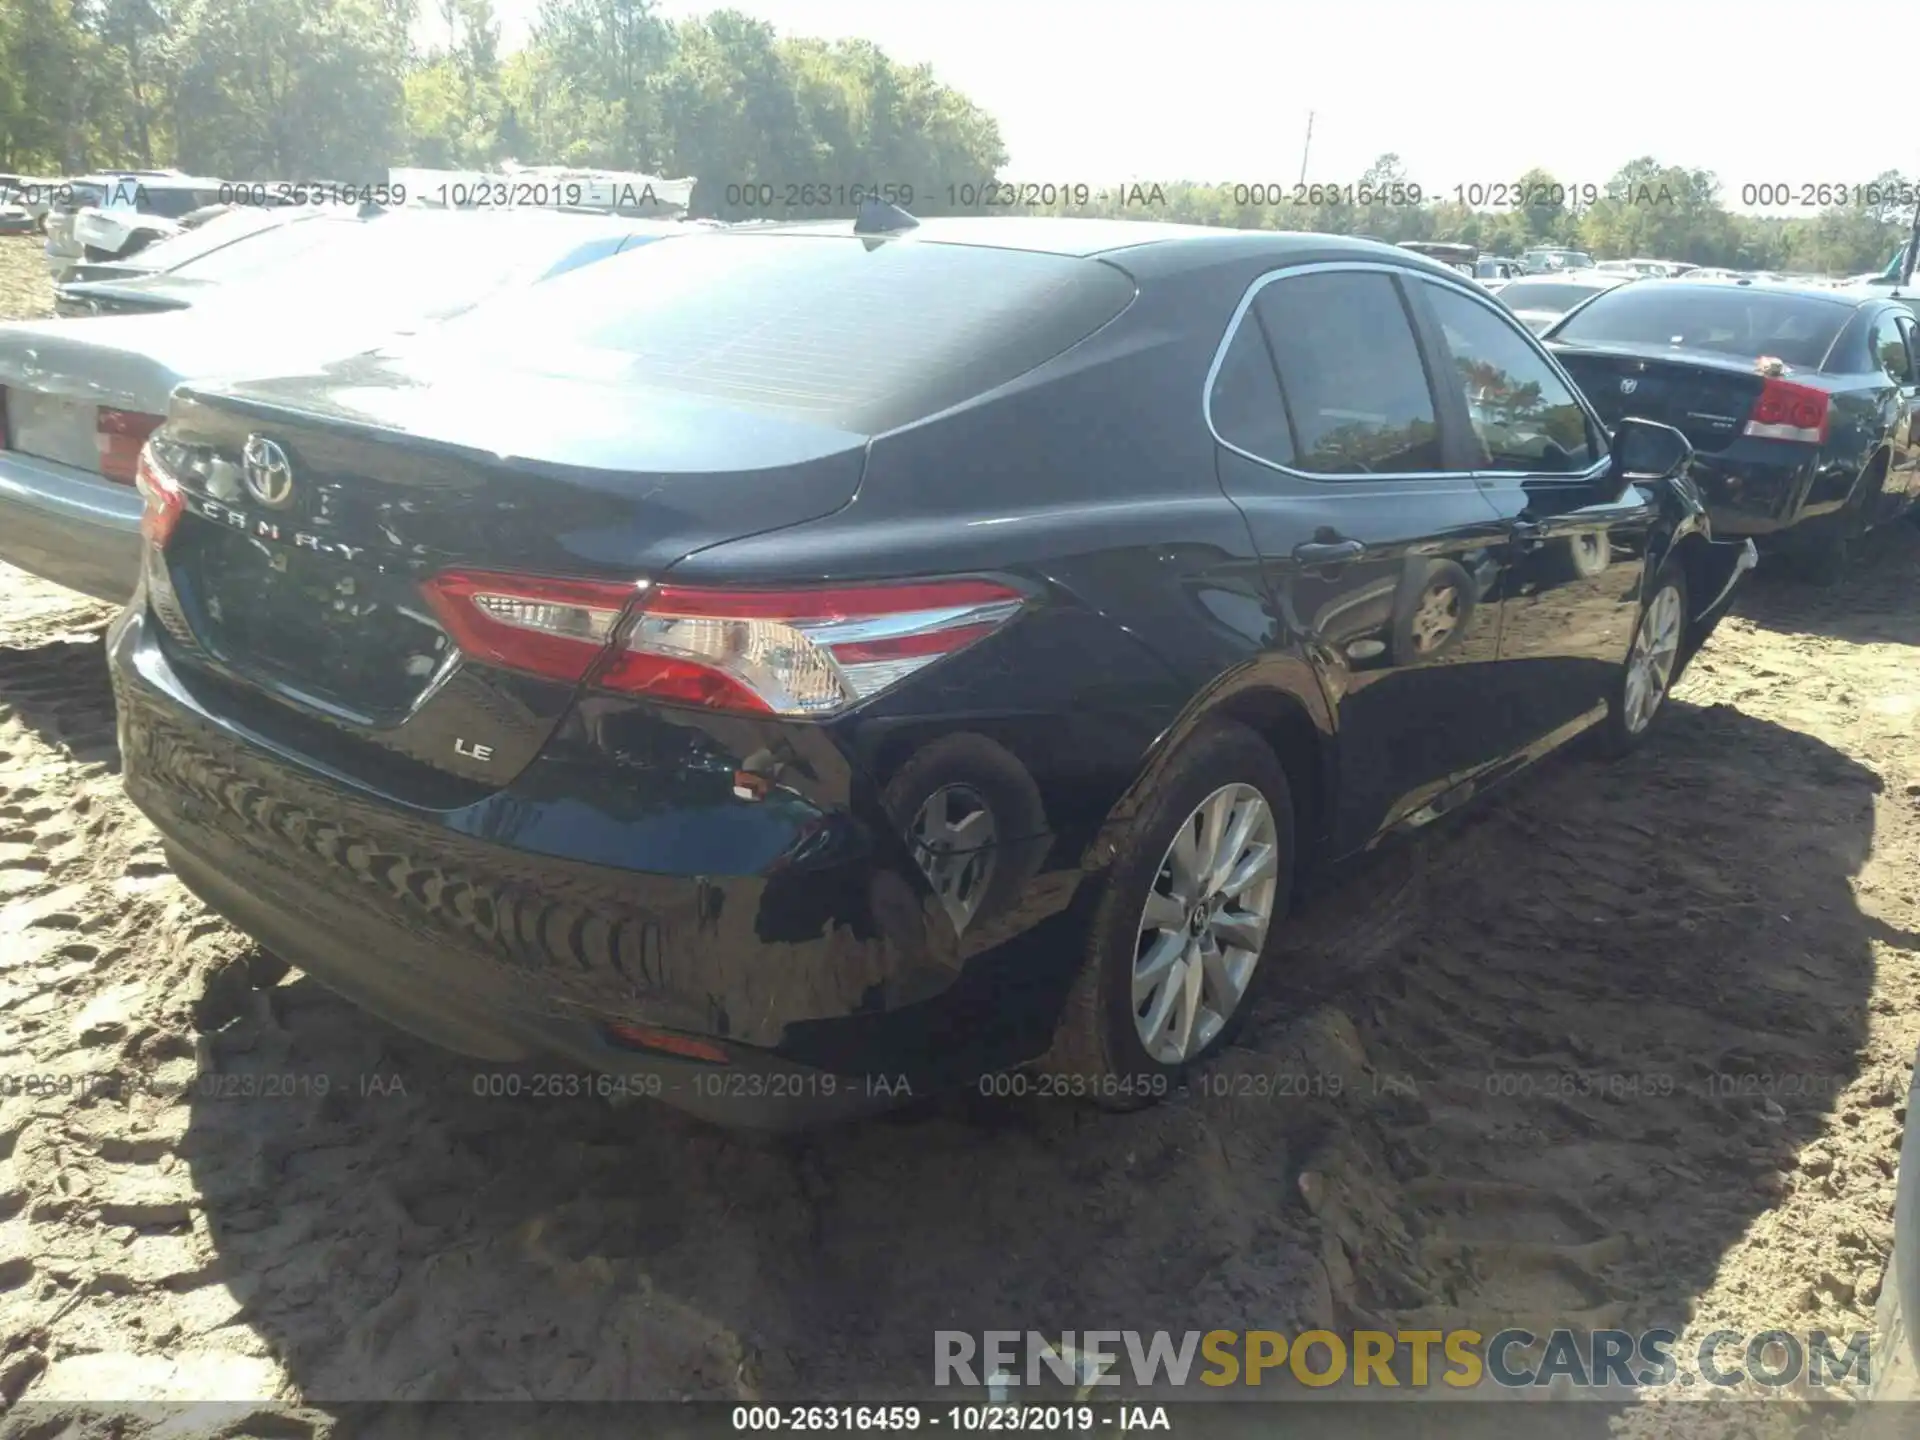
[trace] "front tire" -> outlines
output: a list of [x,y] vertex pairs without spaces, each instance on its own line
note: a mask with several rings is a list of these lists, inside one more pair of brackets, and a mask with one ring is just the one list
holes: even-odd
[[1193,736],[1165,771],[1110,869],[1090,927],[1087,950],[1043,1068],[1079,1082],[1072,1089],[1109,1109],[1137,1109],[1170,1090],[1183,1072],[1224,1047],[1246,1017],[1249,993],[1290,904],[1295,847],[1294,813],[1284,768],[1258,735],[1236,722],[1214,722]]
[[1684,644],[1689,610],[1685,573],[1677,562],[1671,559],[1657,573],[1643,601],[1629,653],[1616,680],[1604,729],[1604,747],[1609,756],[1621,757],[1639,746],[1668,706],[1668,695],[1679,667],[1679,656]]

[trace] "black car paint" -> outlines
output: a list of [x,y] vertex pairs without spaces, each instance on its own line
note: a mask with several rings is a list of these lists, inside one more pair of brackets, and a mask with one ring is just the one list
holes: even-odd
[[[1604,420],[1642,414],[1672,423],[1678,417],[1642,407],[1643,393],[1623,398],[1615,378],[1631,379],[1639,386],[1664,372],[1720,385],[1725,401],[1742,382],[1748,388],[1739,404],[1716,403],[1692,425],[1679,421],[1697,449],[1691,476],[1706,500],[1716,535],[1746,536],[1783,549],[1826,539],[1870,482],[1876,459],[1884,464],[1878,497],[1865,516],[1869,524],[1893,518],[1920,500],[1920,387],[1898,384],[1870,356],[1865,338],[1878,317],[1904,310],[1895,300],[1846,298],[1855,308],[1817,370],[1795,368],[1785,379],[1827,392],[1831,404],[1828,441],[1819,445],[1744,436],[1740,431],[1761,384],[1753,359],[1645,345],[1572,343],[1560,335],[1573,317],[1605,297],[1596,296],[1552,327],[1541,337],[1584,388]],[[1663,289],[1730,288],[1725,281],[1661,281]],[[1841,304],[1833,291],[1808,291],[1813,298]]]
[[[1686,479],[1629,484],[1604,462],[1582,480],[1455,474],[1427,483],[1435,502],[1242,472],[1205,419],[1205,377],[1244,294],[1272,270],[1314,264],[1380,266],[1480,293],[1438,265],[1364,241],[1202,233],[1100,254],[1139,286],[1126,311],[1066,352],[980,397],[889,433],[860,438],[751,416],[727,425],[692,402],[640,431],[568,424],[586,394],[516,395],[511,416],[376,356],[315,376],[182,396],[167,433],[230,455],[254,431],[281,440],[315,490],[305,532],[346,534],[397,584],[458,560],[547,573],[742,586],[980,573],[1017,586],[1034,603],[1003,631],[838,719],[802,722],[709,713],[462,664],[405,726],[328,701],[207,644],[206,585],[310,560],[275,520],[199,496],[181,531],[225,550],[184,573],[149,549],[141,591],[110,636],[128,792],[169,839],[183,879],[305,969],[425,1034],[478,1054],[555,1050],[602,1069],[667,1076],[669,1101],[728,1120],[771,1123],[869,1099],[867,1076],[903,1077],[919,1092],[1042,1053],[1082,952],[1080,932],[1116,843],[1182,741],[1211,716],[1244,719],[1276,743],[1296,794],[1302,861],[1324,866],[1434,818],[1600,719],[1648,576],[1672,554],[1689,568],[1698,618],[1690,649],[1713,627],[1739,570],[1734,547],[1710,544],[1704,507]],[[1031,877],[1013,904],[957,935],[882,798],[907,758],[952,734],[985,737],[1035,778],[1046,819],[1034,833],[1002,837]],[[1447,663],[1363,665],[1339,615],[1364,610],[1379,566],[1301,566],[1290,552],[1325,522],[1381,548],[1387,577],[1436,546],[1465,553],[1493,625]],[[724,1040],[749,1087],[717,1098],[696,1064],[616,1047],[598,1027],[619,1020]],[[1600,650],[1549,639],[1533,608],[1556,596],[1574,610],[1627,621]],[[1562,540],[1596,526],[1616,531],[1620,565],[1584,581],[1563,565]],[[742,455],[757,443],[793,483],[756,489]],[[1417,742],[1379,782],[1368,773],[1380,745]],[[499,764],[455,754],[480,724]],[[1509,613],[1528,653],[1504,661],[1498,636]],[[739,797],[740,771],[769,782],[765,801]],[[685,449],[633,466],[665,433]],[[1463,403],[1440,422],[1457,453]],[[910,240],[844,243],[941,243],[935,221]],[[481,518],[504,513],[528,523],[486,530]]]

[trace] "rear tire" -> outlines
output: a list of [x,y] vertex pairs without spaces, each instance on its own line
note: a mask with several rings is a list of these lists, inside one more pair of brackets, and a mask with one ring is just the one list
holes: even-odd
[[1872,460],[1844,509],[1835,518],[1831,531],[1794,555],[1792,566],[1794,574],[1805,583],[1820,588],[1828,588],[1839,583],[1848,573],[1857,542],[1864,537],[1875,521],[1887,468],[1886,458],[1883,453]]
[[1196,733],[1165,771],[1108,872],[1089,930],[1086,952],[1042,1068],[1076,1082],[1064,1089],[1113,1110],[1138,1109],[1167,1094],[1185,1071],[1229,1043],[1251,1009],[1249,998],[1290,905],[1295,848],[1294,812],[1285,771],[1261,737],[1239,723],[1218,721]]
[[1638,747],[1669,707],[1669,692],[1678,674],[1688,626],[1689,602],[1685,574],[1676,557],[1666,560],[1645,592],[1628,655],[1615,682],[1602,735],[1603,750],[1611,758],[1620,758]]

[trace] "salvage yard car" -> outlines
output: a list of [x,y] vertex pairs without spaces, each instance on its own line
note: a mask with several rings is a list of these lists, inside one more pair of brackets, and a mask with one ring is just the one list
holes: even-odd
[[343,237],[341,226],[356,226],[384,217],[385,211],[343,206],[298,207],[236,207],[199,228],[156,243],[128,260],[76,267],[74,278],[55,287],[56,315],[144,314],[181,309],[218,294],[223,287],[287,271],[310,251],[333,245]]
[[1674,681],[1718,621],[1754,551],[1712,537],[1676,430],[1637,420],[1607,430],[1545,350],[1472,280],[1401,249],[1346,238],[1117,221],[998,217],[921,220],[873,205],[857,221],[671,238],[487,305],[415,339],[288,376],[182,388],[139,462],[146,542],[141,587],[108,636],[127,792],[163,834],[176,876],[280,956],[407,1029],[477,1057],[564,1056],[637,1093],[736,1124],[777,1125],[851,1112],[1038,1059],[1073,1092],[1116,1107],[1147,1103],[1231,1037],[1301,876],[1427,824],[1584,732],[1621,752],[1645,739]]
[[1910,509],[1920,494],[1920,356],[1912,311],[1883,291],[1865,295],[1820,287],[1684,278],[1630,286],[1598,297],[1567,316],[1544,336],[1606,421],[1636,415],[1672,424],[1684,432],[1697,450],[1693,474],[1708,502],[1716,534],[1750,536],[1790,557],[1806,578],[1827,584],[1843,573],[1851,544],[1865,531]]
[[1542,274],[1573,270],[1587,270],[1595,267],[1594,258],[1586,252],[1558,247],[1536,247],[1523,252],[1520,263],[1526,274]]
[[127,257],[147,245],[181,232],[185,215],[218,202],[223,183],[215,178],[189,176],[176,171],[135,171],[84,177],[64,184],[63,192],[49,212],[45,248],[47,264],[56,282],[66,279],[76,265]]
[[327,247],[292,246],[311,232],[280,229],[210,255],[199,265],[241,269],[250,246],[262,263],[223,287],[216,297],[183,312],[0,324],[0,560],[61,584],[119,604],[132,592],[139,570],[139,499],[133,487],[137,452],[165,413],[170,392],[181,380],[314,363],[457,314],[502,288],[534,283],[676,229],[669,223],[527,211],[475,213],[413,211],[331,227],[340,237]]
[[1591,270],[1563,274],[1520,277],[1497,290],[1501,300],[1529,329],[1538,334],[1548,329],[1570,311],[1595,296],[1633,281],[1636,276]]

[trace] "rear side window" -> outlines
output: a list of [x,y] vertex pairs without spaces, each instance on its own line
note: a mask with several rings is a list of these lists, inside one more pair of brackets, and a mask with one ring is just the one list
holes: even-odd
[[486,305],[436,332],[434,341],[467,356],[486,354],[517,368],[677,392],[871,434],[908,424],[1004,384],[1082,340],[1120,313],[1134,297],[1134,281],[1105,262],[1054,254],[908,240],[764,233],[698,235],[657,241]]
[[1817,369],[1854,310],[1852,305],[1818,297],[1739,286],[1692,286],[1675,282],[1657,285],[1629,285],[1602,295],[1565,321],[1552,339],[1582,345],[1625,344],[1708,352],[1742,358],[1775,357],[1796,368]]
[[1869,344],[1874,362],[1901,385],[1909,384],[1913,381],[1912,360],[1908,353],[1907,341],[1902,333],[1895,314],[1889,311],[1881,314],[1874,320],[1869,337]]
[[1210,414],[1218,437],[1248,454],[1279,464],[1293,464],[1294,448],[1291,431],[1269,351],[1256,314],[1249,310],[1224,354],[1210,394]]
[[1447,344],[1480,453],[1477,467],[1503,472],[1576,475],[1590,468],[1597,458],[1584,411],[1570,388],[1517,329],[1514,323],[1480,302],[1440,285],[1420,282]]
[[1441,469],[1434,403],[1408,316],[1393,280],[1380,272],[1338,271],[1295,275],[1260,289],[1253,305],[1271,341],[1294,430],[1297,469],[1330,475],[1429,472]]

